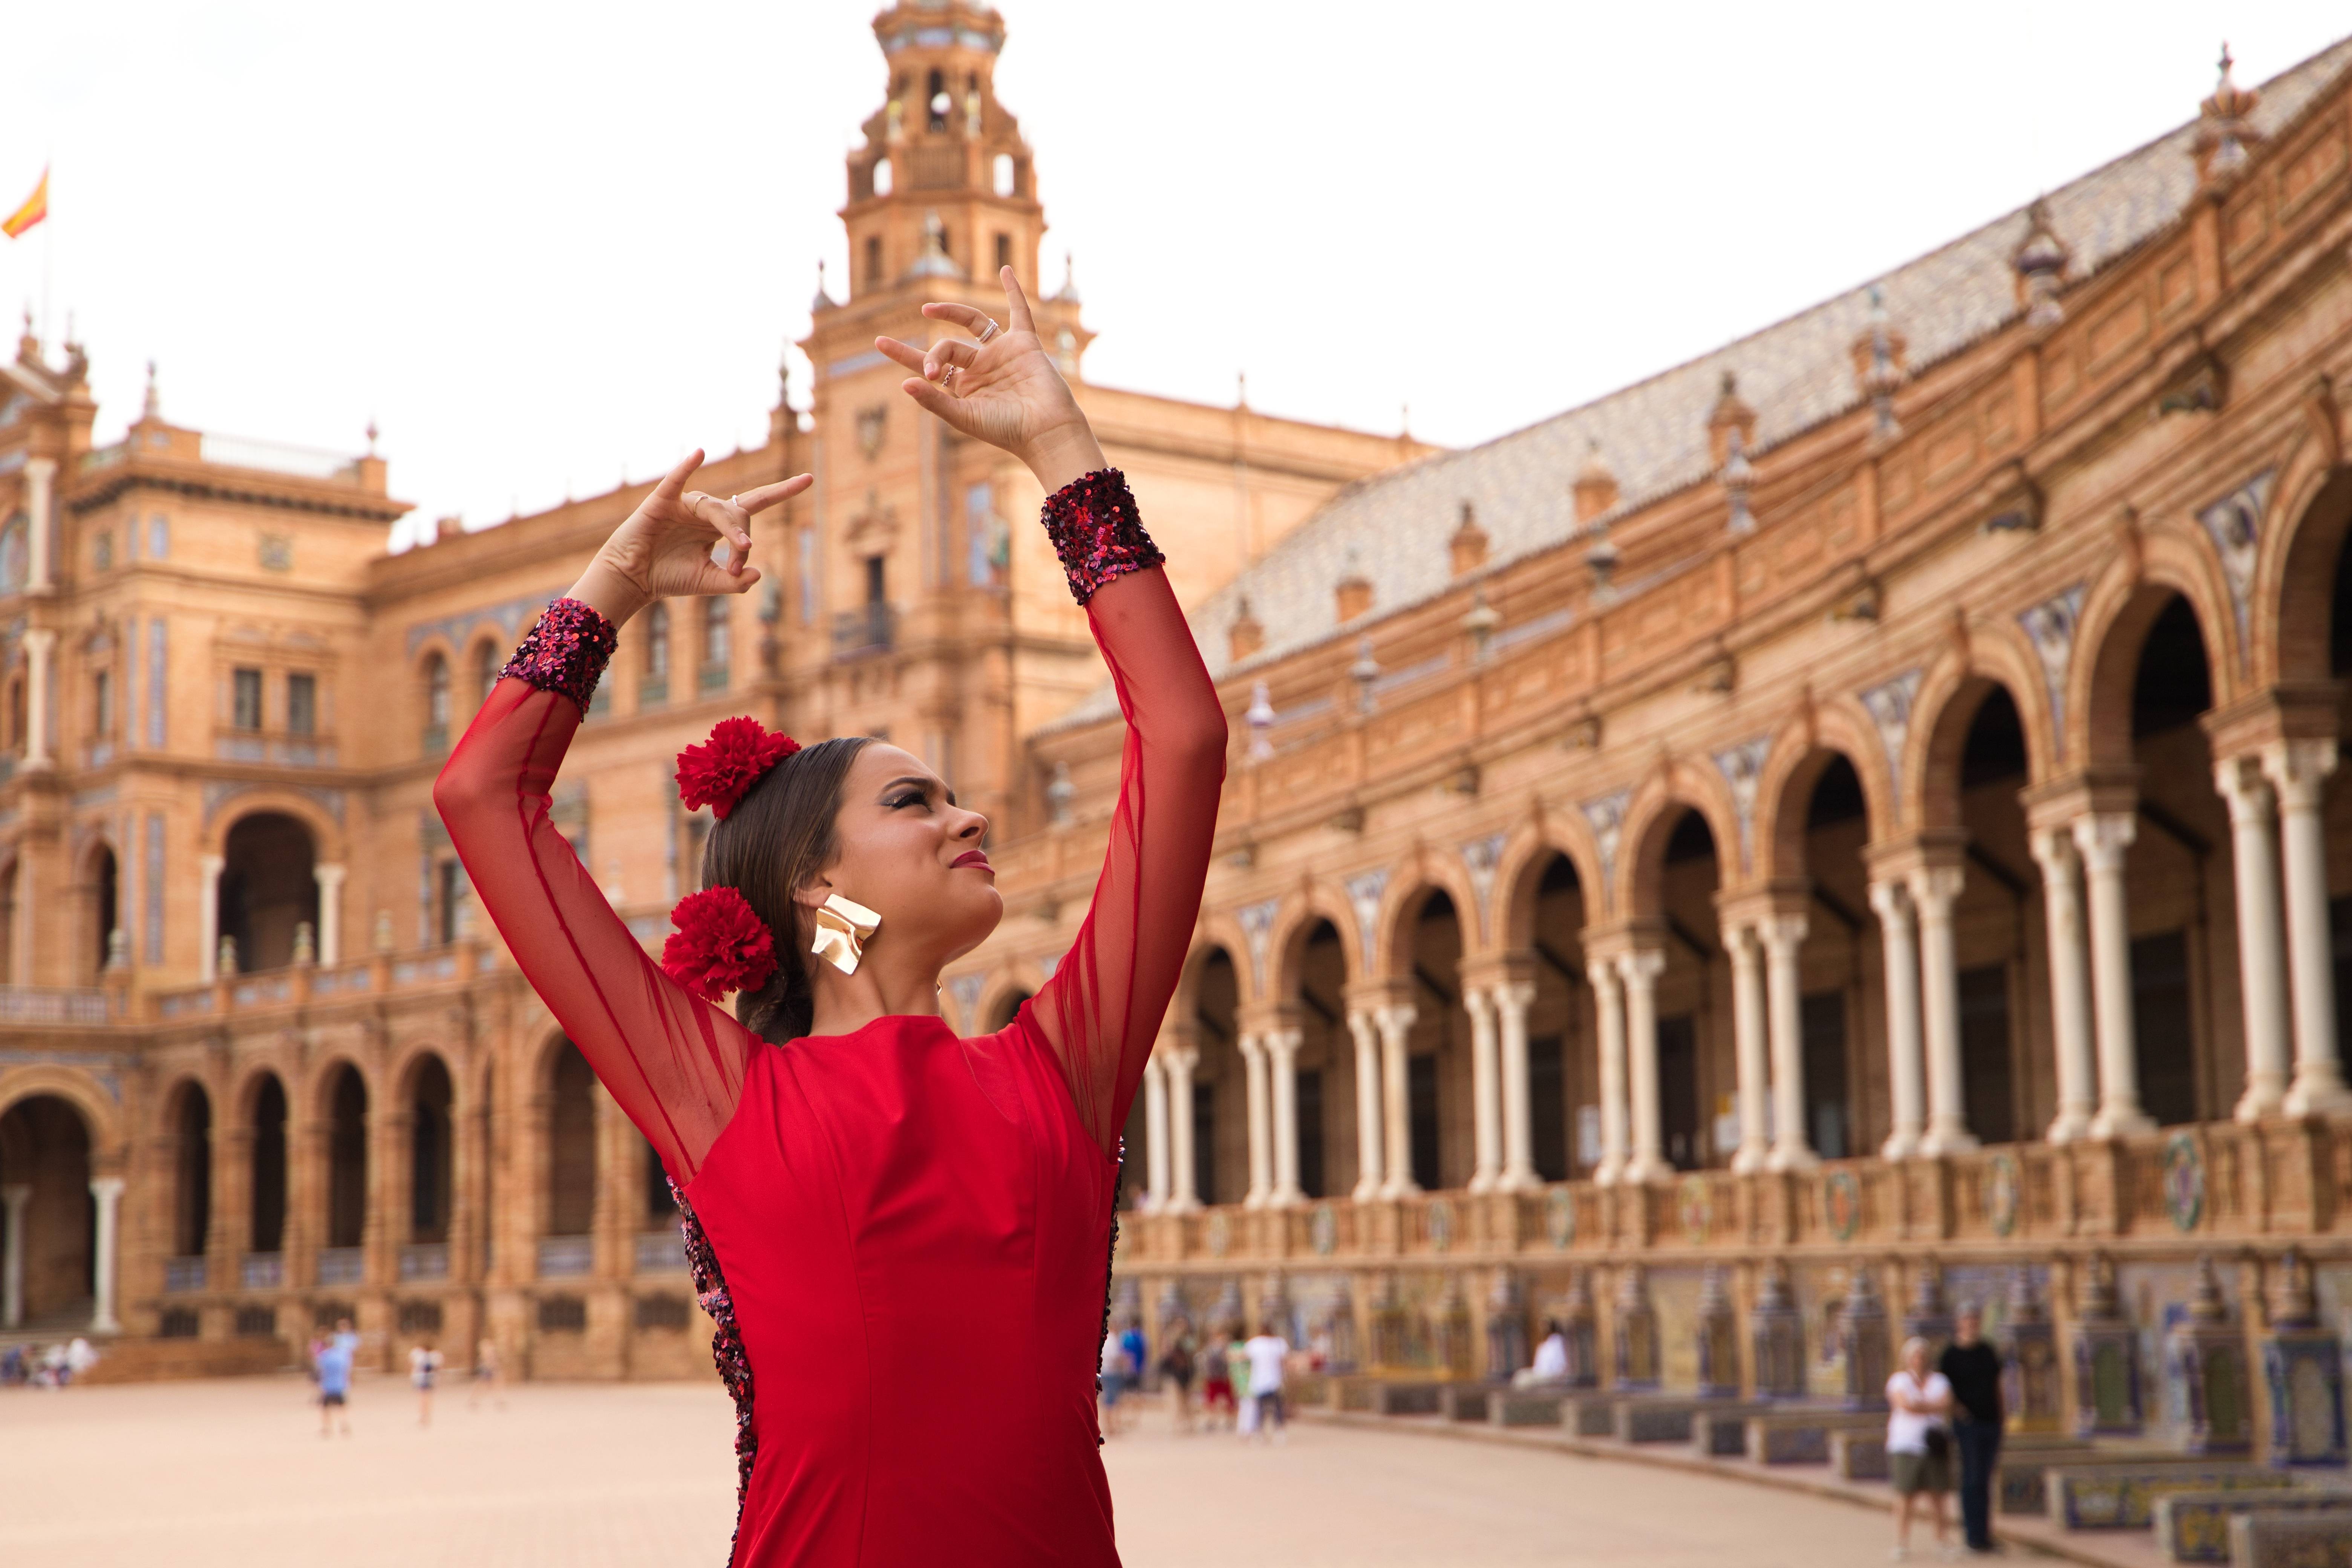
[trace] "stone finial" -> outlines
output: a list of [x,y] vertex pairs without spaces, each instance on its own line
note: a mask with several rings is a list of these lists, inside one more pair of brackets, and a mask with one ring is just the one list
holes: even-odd
[[1453,575],[1459,576],[1484,565],[1488,556],[1489,537],[1477,522],[1473,503],[1466,500],[1461,503],[1458,526],[1448,541]]
[[316,963],[315,937],[311,922],[306,921],[296,922],[292,952],[292,963],[297,965],[307,965]]
[[810,308],[813,314],[818,314],[837,308],[837,302],[830,296],[826,281],[826,263],[822,258],[817,262],[817,285]]
[[1072,807],[1077,792],[1070,774],[1066,761],[1057,761],[1045,793],[1051,825],[1058,827],[1070,826],[1072,818]]
[[1375,656],[1372,637],[1368,633],[1360,638],[1356,660],[1349,667],[1348,674],[1357,687],[1357,710],[1360,714],[1369,716],[1376,710],[1375,687],[1383,671]]
[[2026,210],[2028,232],[2011,256],[2019,302],[2026,308],[2027,325],[2037,332],[2046,332],[2064,321],[2064,310],[2058,297],[2071,251],[2056,235],[2047,198],[2037,198]]
[[127,932],[118,924],[108,931],[104,969],[110,973],[118,973],[127,970],[130,963]]
[[1882,445],[1895,438],[1901,431],[1894,408],[1894,395],[1904,380],[1904,357],[1907,345],[1902,335],[1893,330],[1881,289],[1874,285],[1869,293],[1870,311],[1868,327],[1853,344],[1858,384],[1872,404],[1874,414],[1873,441]]
[[2272,1328],[2307,1328],[2318,1323],[2318,1310],[2311,1273],[2298,1248],[2290,1247],[2275,1264],[2270,1283],[2268,1311]]
[[927,212],[924,218],[922,248],[908,273],[909,278],[940,278],[961,279],[966,276],[965,269],[952,258],[946,247],[946,226],[934,208]]
[[1362,572],[1360,546],[1351,543],[1348,548],[1343,574],[1335,587],[1337,619],[1343,624],[1370,612],[1373,603],[1373,585]]
[[372,416],[364,430],[364,434],[367,444],[365,455],[372,458],[377,456],[377,447],[380,432],[376,419]]
[[1612,510],[1620,503],[1620,490],[1617,479],[1602,454],[1599,440],[1589,442],[1588,457],[1572,485],[1574,512],[1579,526],[1589,525],[1596,519]]
[[1740,535],[1753,532],[1758,525],[1750,506],[1750,497],[1755,482],[1754,470],[1746,455],[1746,441],[1739,427],[1735,425],[1727,432],[1728,456],[1717,475],[1726,493],[1728,508],[1727,529],[1732,534]]
[[1719,469],[1729,461],[1733,447],[1732,435],[1736,432],[1741,447],[1754,447],[1757,413],[1738,395],[1736,373],[1726,369],[1721,374],[1718,397],[1711,411],[1707,424],[1712,465]]
[[2200,122],[2193,146],[2200,184],[2218,191],[2234,183],[2250,163],[2249,144],[2259,142],[2263,135],[2251,124],[2251,117],[2261,101],[2258,90],[2237,87],[2232,79],[2233,59],[2225,42],[2219,59],[2219,79],[2215,91],[2200,104]]
[[1265,639],[1264,627],[1254,616],[1246,595],[1239,599],[1234,618],[1229,628],[1229,656],[1233,661],[1239,662],[1254,656],[1264,648]]
[[216,954],[215,973],[224,979],[238,973],[237,944],[234,936],[223,935],[219,940]]
[[1250,735],[1247,755],[1251,763],[1264,763],[1275,754],[1269,733],[1278,716],[1271,701],[1268,683],[1262,680],[1254,683],[1251,704],[1244,715]]
[[1595,607],[1604,606],[1614,602],[1619,594],[1613,580],[1620,563],[1621,552],[1609,537],[1606,523],[1595,525],[1593,542],[1585,553],[1585,563],[1591,578],[1591,601]]
[[1075,283],[1074,264],[1071,252],[1065,250],[1065,278],[1059,289],[1055,297],[1057,301],[1066,305],[1076,306],[1082,303],[1081,296]]
[[161,418],[157,361],[150,359],[145,366],[147,374],[142,405],[142,423],[159,422]]
[[1502,616],[1489,604],[1483,585],[1475,591],[1473,605],[1462,619],[1463,629],[1472,641],[1474,662],[1482,664],[1487,660],[1492,637],[1501,624]]

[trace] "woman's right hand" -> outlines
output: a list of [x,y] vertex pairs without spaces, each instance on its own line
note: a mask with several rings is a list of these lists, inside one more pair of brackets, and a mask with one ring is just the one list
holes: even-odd
[[[813,478],[805,473],[725,499],[686,489],[686,482],[704,460],[698,448],[670,471],[607,540],[567,596],[587,605],[617,626],[657,598],[743,593],[760,579],[760,573],[749,564],[751,517],[809,488]],[[724,563],[714,557],[713,546],[725,543]]]

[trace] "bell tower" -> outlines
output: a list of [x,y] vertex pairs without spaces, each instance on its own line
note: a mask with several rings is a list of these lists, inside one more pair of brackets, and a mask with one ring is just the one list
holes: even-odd
[[848,201],[841,212],[850,245],[850,300],[861,302],[903,286],[935,279],[961,279],[990,291],[999,266],[1011,265],[1034,300],[1039,297],[1039,246],[1045,225],[1035,191],[1032,153],[1013,116],[994,97],[992,75],[1005,30],[995,10],[963,0],[905,0],[877,16],[872,26],[890,69],[887,100],[862,126],[865,143],[847,157]]

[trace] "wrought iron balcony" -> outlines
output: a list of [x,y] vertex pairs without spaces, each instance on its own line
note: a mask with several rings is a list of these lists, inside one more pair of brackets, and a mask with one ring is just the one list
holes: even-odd
[[399,1278],[404,1281],[445,1279],[448,1275],[449,1251],[447,1244],[411,1244],[401,1247],[398,1262]]
[[586,1236],[544,1237],[538,1241],[538,1276],[543,1279],[577,1277],[591,1274],[593,1265],[593,1237]]
[[196,1292],[205,1289],[207,1285],[207,1259],[200,1256],[166,1258],[164,1289],[167,1293]]
[[365,1271],[363,1249],[357,1247],[322,1248],[317,1258],[316,1283],[320,1286],[362,1283]]
[[687,1268],[683,1236],[675,1226],[661,1231],[640,1233],[635,1237],[634,1271],[638,1274],[684,1271]]
[[278,1289],[284,1283],[283,1254],[276,1252],[245,1254],[240,1260],[239,1283],[242,1288],[251,1289]]
[[856,609],[835,613],[833,627],[833,653],[835,658],[860,657],[888,650],[895,645],[896,621],[895,607],[887,602],[875,602]]

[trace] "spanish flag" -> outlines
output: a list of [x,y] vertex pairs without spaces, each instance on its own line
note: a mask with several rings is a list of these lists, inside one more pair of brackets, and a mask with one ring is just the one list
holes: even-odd
[[48,212],[47,197],[48,172],[46,166],[39,181],[30,196],[4,221],[0,221],[0,233],[12,239],[18,237],[46,218]]

